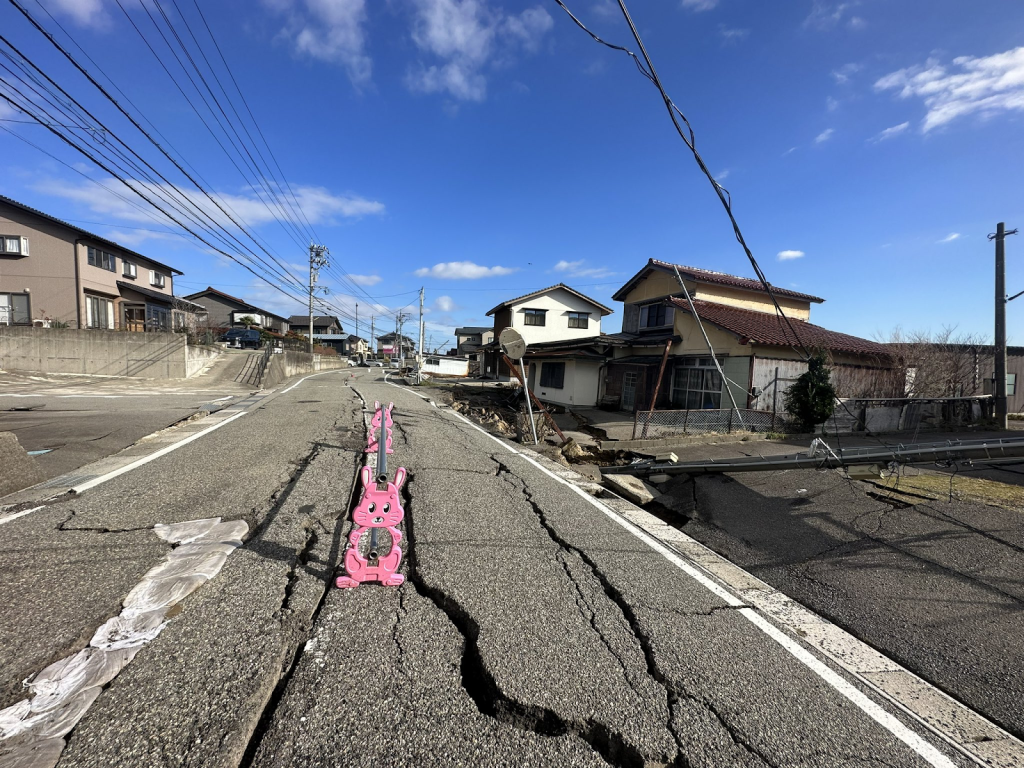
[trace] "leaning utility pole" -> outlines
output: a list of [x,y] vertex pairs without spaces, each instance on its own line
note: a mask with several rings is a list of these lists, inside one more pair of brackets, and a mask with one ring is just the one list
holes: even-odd
[[424,339],[424,322],[423,318],[424,306],[424,290],[422,286],[419,293],[419,339],[416,357],[418,368],[422,367],[422,362]]
[[1004,430],[1008,428],[1007,417],[1007,388],[1006,384],[1007,350],[1005,315],[1008,302],[1005,285],[1005,251],[1004,240],[1006,236],[1016,234],[1017,230],[1005,231],[1005,223],[999,222],[995,235],[989,235],[989,239],[995,241],[995,358],[994,362],[995,406],[996,427]]
[[309,247],[310,257],[309,302],[309,351],[312,355],[314,349],[313,328],[313,302],[319,270],[324,267],[328,266],[329,249],[325,246],[311,243]]

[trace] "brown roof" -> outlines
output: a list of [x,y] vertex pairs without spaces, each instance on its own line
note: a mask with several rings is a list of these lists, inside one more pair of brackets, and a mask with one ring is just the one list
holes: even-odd
[[287,321],[287,319],[275,313],[265,310],[237,297],[225,293],[210,287],[201,291],[186,295],[182,298],[190,300],[211,294],[218,297],[232,301],[240,305],[246,310],[251,310],[260,314]]
[[[738,336],[747,342],[772,346],[804,346],[810,349],[818,347],[830,350],[855,354],[891,357],[891,352],[885,345],[853,336],[829,330],[802,320],[788,318],[799,338],[794,338],[785,320],[777,315],[694,299],[694,305],[700,318]],[[670,302],[675,308],[690,313],[689,305],[685,299],[671,298]]]
[[514,303],[537,296],[555,289],[563,289],[603,310],[603,314],[612,314],[614,311],[591,298],[575,290],[563,283],[559,283],[552,286],[529,293],[503,302],[493,308],[486,313],[489,317],[502,308]]
[[[623,301],[627,293],[652,269],[674,273],[674,268],[678,267],[681,275],[698,283],[707,283],[764,293],[768,292],[759,280],[731,275],[719,272],[669,263],[654,259],[649,259],[648,263],[621,288],[612,297],[618,301]],[[775,295],[817,303],[825,302],[823,298],[774,286],[769,283]]]

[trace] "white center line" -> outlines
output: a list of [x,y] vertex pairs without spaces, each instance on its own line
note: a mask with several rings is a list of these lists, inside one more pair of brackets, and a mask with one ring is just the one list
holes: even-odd
[[44,508],[42,505],[34,508],[22,511],[0,518],[0,526],[16,519],[27,515]]

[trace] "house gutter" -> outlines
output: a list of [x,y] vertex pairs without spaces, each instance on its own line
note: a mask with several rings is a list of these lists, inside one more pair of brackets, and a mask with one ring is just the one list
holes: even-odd
[[80,278],[80,267],[78,257],[78,248],[83,239],[79,238],[74,241],[73,254],[75,277],[75,296],[77,329],[82,329],[82,301],[84,296]]

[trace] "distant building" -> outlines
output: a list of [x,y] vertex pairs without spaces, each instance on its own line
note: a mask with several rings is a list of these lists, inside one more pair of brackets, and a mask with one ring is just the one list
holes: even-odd
[[449,350],[449,354],[455,356],[464,356],[471,361],[477,361],[481,358],[480,348],[494,341],[494,327],[461,327],[454,330],[458,346],[454,350]]
[[[318,335],[343,335],[343,328],[339,319],[334,316],[314,315],[312,319],[314,339]],[[308,315],[292,315],[288,319],[292,330],[307,336],[309,335],[310,319]]]
[[355,335],[348,335],[345,341],[344,354],[351,356],[360,356],[364,355],[368,352],[369,348],[367,340]]
[[251,318],[252,326],[283,334],[289,330],[289,323],[284,317],[253,305],[239,298],[227,294],[212,287],[186,296],[187,300],[201,302],[207,309],[209,326],[213,328],[235,328],[244,327],[243,318]]
[[[400,354],[396,333],[392,332],[377,337],[378,347],[378,351],[382,354],[398,357]],[[408,357],[415,353],[415,344],[408,336],[401,335],[401,354]]]
[[203,313],[205,307],[173,296],[173,277],[184,273],[179,270],[4,196],[0,195],[0,325],[30,325],[139,331],[165,331],[190,325],[183,317]]

